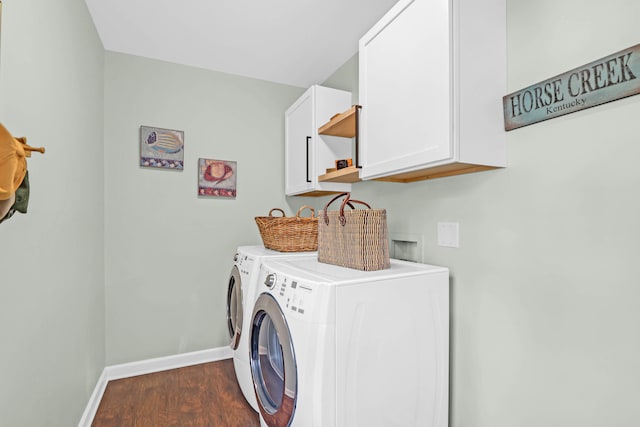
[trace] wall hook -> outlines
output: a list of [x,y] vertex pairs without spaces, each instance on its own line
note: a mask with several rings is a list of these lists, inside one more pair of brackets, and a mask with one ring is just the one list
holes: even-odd
[[45,148],[43,147],[32,147],[27,144],[26,145],[27,138],[25,137],[20,137],[18,138],[14,138],[16,139],[22,143],[22,148],[24,149],[26,158],[27,157],[31,157],[31,153],[35,151],[44,154],[45,152]]

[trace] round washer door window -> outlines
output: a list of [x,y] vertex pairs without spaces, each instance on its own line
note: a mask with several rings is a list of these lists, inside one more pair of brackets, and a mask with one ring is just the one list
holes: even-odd
[[257,300],[253,311],[250,342],[251,348],[250,360],[252,377],[259,408],[261,415],[270,427],[286,427],[290,425],[295,412],[297,393],[297,374],[294,349],[292,343],[290,332],[282,311],[276,301],[271,295],[264,293]]
[[238,348],[243,325],[243,312],[242,291],[242,287],[240,275],[238,268],[234,266],[229,277],[227,299],[227,322],[230,341],[230,347],[234,350]]

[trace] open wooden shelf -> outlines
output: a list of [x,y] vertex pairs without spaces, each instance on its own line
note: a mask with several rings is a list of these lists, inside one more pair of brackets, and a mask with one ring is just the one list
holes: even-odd
[[353,166],[349,166],[349,167],[330,172],[319,176],[318,179],[319,182],[332,182],[349,183],[353,183],[361,181],[359,177],[359,168]]
[[323,135],[334,136],[348,138],[356,138],[355,145],[355,165],[327,173],[318,177],[318,182],[328,182],[353,183],[361,181],[359,176],[358,157],[358,117],[360,105],[354,105],[344,112],[335,115],[325,124],[318,128],[318,134]]
[[352,138],[356,136],[357,131],[356,120],[357,108],[360,107],[355,105],[343,113],[337,114],[330,119],[331,120],[318,129],[318,133],[324,135]]

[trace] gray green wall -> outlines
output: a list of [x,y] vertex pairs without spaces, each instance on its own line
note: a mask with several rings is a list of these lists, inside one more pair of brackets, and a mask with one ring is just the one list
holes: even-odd
[[[260,238],[254,217],[267,214],[272,207],[285,207],[284,184],[284,111],[302,93],[303,89],[126,55],[107,52],[105,60],[105,181],[106,336],[108,365],[228,345],[225,308],[227,283],[236,247],[242,244],[260,244]],[[185,167],[183,172],[139,167],[139,125],[183,130],[185,141]],[[197,196],[197,158],[237,161],[237,199],[203,198]]]
[[82,0],[4,0],[3,5],[0,74],[0,121],[16,136],[26,135],[31,146],[46,146],[46,155],[35,154],[28,161],[31,186],[31,196],[28,215],[17,214],[0,227],[0,426],[67,427],[77,424],[104,364],[103,165],[103,49],[85,5]]
[[[47,146],[47,154],[29,159],[32,188],[30,212],[0,226],[0,336],[3,350],[0,356],[0,424],[20,426],[75,426],[104,365],[226,345],[224,299],[235,246],[260,242],[253,218],[281,205],[292,211],[305,202],[320,208],[327,199],[283,197],[283,112],[304,90],[113,53],[104,53],[82,0],[56,2],[4,0],[0,73],[0,120],[17,135],[27,135],[31,144]],[[637,170],[640,98],[633,97],[508,133],[508,169],[410,184],[360,183],[353,188],[358,197],[388,209],[390,232],[424,235],[424,262],[446,265],[452,270],[451,419],[454,427],[627,426],[640,424],[637,381],[640,376],[637,302],[640,298],[635,264],[640,248],[640,206],[635,197],[640,176]],[[508,1],[509,91],[521,88],[637,43],[637,1]],[[138,168],[138,129],[141,124],[185,130],[185,169],[182,173]],[[200,199],[196,195],[196,164],[198,156],[238,161],[239,182],[237,200]],[[437,221],[460,222],[460,249],[441,248],[435,245]],[[330,86],[356,90],[358,61],[355,57],[325,83]]]
[[[452,427],[629,426],[640,425],[639,389],[640,369],[640,309],[640,282],[637,265],[640,254],[640,205],[638,201],[640,142],[640,96],[636,96],[507,133],[509,165],[507,169],[408,184],[368,182],[353,186],[354,196],[388,210],[389,232],[421,234],[425,242],[423,262],[447,266],[451,271],[451,423]],[[508,92],[514,91],[638,43],[637,17],[640,13],[640,2],[619,0],[608,2],[565,0],[515,1],[508,1]],[[460,223],[460,249],[437,247],[436,226],[441,221]],[[345,90],[357,88],[357,56],[324,83]]]

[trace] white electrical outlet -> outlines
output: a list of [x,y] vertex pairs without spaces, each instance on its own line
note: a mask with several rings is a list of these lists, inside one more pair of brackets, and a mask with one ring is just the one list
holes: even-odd
[[438,228],[438,245],[445,247],[450,247],[459,248],[459,223],[455,222],[440,222],[437,224]]

